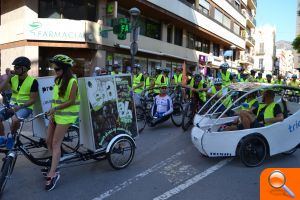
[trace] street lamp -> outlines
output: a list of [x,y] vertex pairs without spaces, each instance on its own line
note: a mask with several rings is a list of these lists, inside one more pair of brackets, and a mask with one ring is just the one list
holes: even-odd
[[131,58],[131,70],[133,70],[134,69],[135,61],[134,57],[136,54],[138,50],[138,44],[137,42],[139,33],[139,29],[138,18],[141,12],[138,8],[134,7],[129,10],[129,13],[131,17],[131,44],[130,48]]
[[231,45],[230,48],[232,50],[231,61],[231,71],[232,73],[233,59],[233,53],[235,52],[233,52],[236,48],[236,46],[235,45]]

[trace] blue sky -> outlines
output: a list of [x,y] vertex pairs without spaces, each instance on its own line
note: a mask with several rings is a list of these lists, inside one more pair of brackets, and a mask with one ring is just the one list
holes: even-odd
[[296,20],[297,0],[257,0],[257,4],[258,4],[256,17],[257,25],[258,27],[266,24],[270,24],[275,26],[276,28],[276,41],[283,40],[291,41],[295,38],[296,26]]

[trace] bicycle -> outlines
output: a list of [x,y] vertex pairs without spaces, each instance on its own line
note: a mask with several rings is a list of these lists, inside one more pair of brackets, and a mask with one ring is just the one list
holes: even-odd
[[[88,149],[81,148],[77,148],[76,144],[74,148],[67,144],[67,142],[72,142],[73,139],[75,139],[72,135],[67,133],[64,139],[67,138],[68,140],[63,142],[65,146],[71,149],[72,154],[66,152],[60,159],[59,167],[75,162],[82,161],[86,161],[92,159],[97,160],[101,160],[108,159],[109,164],[115,169],[122,169],[128,166],[131,162],[134,156],[136,146],[133,138],[125,132],[120,130],[116,130],[119,134],[115,136],[109,141],[107,145],[96,151],[95,152]],[[14,136],[14,143],[12,149],[0,148],[0,153],[5,153],[5,156],[2,161],[3,161],[0,177],[0,194],[2,194],[6,185],[7,181],[10,177],[14,169],[18,155],[21,153],[30,161],[34,164],[40,166],[49,168],[51,165],[51,156],[44,156],[42,152],[47,151],[47,146],[45,140],[41,138],[37,139],[31,138],[22,134],[22,130],[25,123],[31,122],[38,118],[45,118],[47,117],[46,113],[41,113],[29,119],[21,120],[21,125],[18,131]],[[75,126],[71,126],[70,130],[77,131],[79,137],[79,129]],[[39,149],[43,148],[43,150]],[[40,151],[33,151],[38,150]]]

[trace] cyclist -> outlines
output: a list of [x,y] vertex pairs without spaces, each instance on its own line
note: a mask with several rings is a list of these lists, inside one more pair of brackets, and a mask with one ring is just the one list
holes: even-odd
[[[2,100],[2,101],[5,106],[9,106],[10,98],[11,100],[12,92],[11,90],[7,85],[6,88],[3,89],[1,93],[3,99]],[[9,72],[10,70],[8,67],[6,70],[6,76]],[[0,82],[4,81],[1,79],[3,79],[1,75],[0,80]]]
[[194,109],[194,114],[198,109],[199,107],[204,105],[206,101],[206,92],[208,89],[206,84],[203,79],[202,81],[202,76],[198,74],[196,74],[192,79],[189,85],[191,91],[191,95],[193,102],[195,106]]
[[228,63],[224,62],[226,63],[222,63],[220,66],[221,71],[219,72],[218,77],[219,78],[221,78],[224,86],[228,86],[231,82],[232,78],[231,74],[228,70],[229,66]]
[[150,123],[150,126],[154,127],[156,125],[163,122],[168,120],[170,117],[173,111],[173,103],[171,98],[167,94],[167,85],[165,84],[163,84],[160,89],[160,94],[155,97],[154,104],[152,107],[152,114],[153,118]]
[[46,190],[51,191],[55,186],[61,175],[56,171],[61,155],[61,146],[63,138],[66,132],[70,125],[75,123],[78,120],[80,99],[78,88],[78,84],[76,79],[73,75],[71,71],[74,61],[68,56],[59,54],[55,56],[49,60],[56,73],[55,82],[53,93],[52,107],[47,113],[50,117],[46,141],[48,148],[52,153],[52,158],[51,167],[47,175],[47,181],[45,187]]
[[247,82],[257,82],[256,77],[255,79],[256,71],[255,70],[251,70],[250,72],[250,76],[248,77]]
[[266,76],[266,80],[265,83],[274,84],[274,81],[272,79],[272,75],[271,74],[267,74]]
[[275,84],[284,85],[285,85],[285,82],[282,75],[279,74],[277,77],[277,80],[274,81]]
[[156,67],[156,72],[155,79],[154,84],[155,82],[155,88],[157,89],[154,89],[154,92],[157,96],[160,92],[160,89],[158,89],[162,84],[163,82],[164,84],[164,79],[162,73],[162,69],[161,71],[160,67]]
[[114,75],[121,74],[123,73],[118,70],[120,70],[120,66],[116,63],[117,64],[114,64],[112,68],[113,70],[111,73],[111,75]]
[[13,73],[10,69],[7,69],[6,74],[2,76],[2,80],[3,80],[0,84],[0,91],[3,92],[3,90],[10,88],[12,92],[12,95],[10,100],[9,109],[3,109],[0,113],[0,144],[2,145],[6,143],[6,138],[4,132],[4,127],[2,122],[12,117],[11,134],[14,135],[20,127],[20,120],[24,119],[28,117],[32,114],[33,106],[36,101],[38,97],[38,84],[37,80],[33,77],[28,75],[28,71],[30,70],[31,62],[27,57],[22,56],[17,58],[13,61],[12,65],[14,65],[14,69]]
[[144,76],[142,72],[140,72],[140,68],[141,68],[139,64],[137,64],[134,66],[133,73],[133,90],[136,94],[140,94],[143,90],[144,86]]
[[245,72],[245,71],[244,67],[240,66],[238,69],[238,73],[237,78],[238,82],[245,82],[246,78],[246,76],[244,72]]
[[170,85],[170,81],[169,74],[170,70],[168,68],[164,68],[163,71],[163,81],[162,79],[163,83],[165,83],[168,87]]
[[297,75],[295,74],[292,75],[292,79],[288,84],[288,86],[293,87],[299,88],[300,84],[297,80]]
[[172,82],[174,85],[181,85],[182,81],[182,74],[180,69],[182,68],[180,68],[174,67],[175,74],[173,75]]
[[262,74],[263,73],[259,72],[257,78],[256,77],[257,82],[262,83],[266,82],[265,81],[263,77],[262,78]]

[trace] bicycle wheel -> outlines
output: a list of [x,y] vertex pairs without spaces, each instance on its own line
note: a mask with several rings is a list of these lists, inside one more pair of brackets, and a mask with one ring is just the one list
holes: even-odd
[[135,152],[135,145],[133,141],[128,137],[121,137],[116,140],[111,147],[108,154],[108,160],[110,165],[115,169],[122,169],[128,166],[132,160],[134,156]]
[[78,149],[80,145],[80,141],[79,128],[77,126],[73,126],[73,125],[69,127],[63,139],[62,146],[61,146],[63,154],[64,153],[72,153],[78,150]]
[[173,112],[171,116],[171,119],[174,125],[178,127],[180,127],[182,125],[183,111],[182,105],[179,103],[174,103],[173,106]]
[[138,132],[141,133],[144,129],[146,125],[146,113],[144,108],[140,106],[137,106],[136,109],[137,122]]
[[193,117],[193,108],[192,103],[191,103],[187,104],[187,105],[184,110],[182,120],[182,129],[185,131],[189,128],[192,123]]
[[7,156],[4,161],[2,166],[0,178],[0,194],[2,194],[4,190],[6,184],[12,172],[14,164],[14,158],[9,156]]

